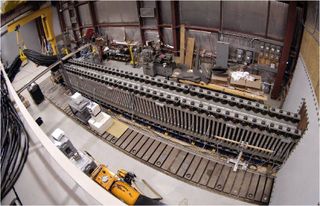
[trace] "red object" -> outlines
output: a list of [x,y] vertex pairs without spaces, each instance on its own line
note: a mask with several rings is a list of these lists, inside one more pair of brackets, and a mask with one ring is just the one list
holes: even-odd
[[93,37],[94,33],[95,33],[93,28],[88,28],[86,31],[85,38],[90,39]]

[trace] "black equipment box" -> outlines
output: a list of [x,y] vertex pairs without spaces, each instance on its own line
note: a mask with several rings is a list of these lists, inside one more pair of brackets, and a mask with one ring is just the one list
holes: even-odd
[[41,103],[44,99],[44,96],[38,84],[34,83],[33,83],[27,88],[29,89],[27,89],[31,96],[33,100],[37,105]]

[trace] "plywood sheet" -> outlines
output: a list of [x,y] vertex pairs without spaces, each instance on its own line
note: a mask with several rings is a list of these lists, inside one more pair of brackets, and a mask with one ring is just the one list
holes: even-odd
[[180,28],[180,59],[179,63],[182,64],[184,64],[185,60],[184,57],[185,59],[185,25],[181,25]]
[[318,101],[319,99],[319,89],[318,91],[319,83],[319,60],[320,56],[319,55],[319,51],[320,49],[319,44],[311,34],[305,31],[304,31],[301,48],[301,53],[304,61],[308,70],[309,75],[312,83],[312,85],[315,90]]
[[113,119],[113,123],[111,127],[107,129],[107,132],[117,138],[119,138],[128,128],[129,127],[125,124],[119,121],[120,120]]
[[188,67],[190,70],[192,67],[193,60],[194,46],[195,42],[195,38],[188,38],[187,43],[187,48],[186,52],[185,63]]

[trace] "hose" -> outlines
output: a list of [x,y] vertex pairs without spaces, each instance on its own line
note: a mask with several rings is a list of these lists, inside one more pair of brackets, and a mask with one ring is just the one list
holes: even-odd
[[49,66],[57,61],[58,59],[56,55],[50,56],[41,54],[41,53],[28,49],[24,49],[23,52],[28,59],[38,65],[45,66]]
[[6,72],[11,82],[13,81],[16,75],[20,70],[20,65],[21,67],[22,62],[18,55],[14,60],[10,66],[5,69]]
[[29,146],[29,136],[25,129],[23,124],[14,106],[14,105],[10,99],[6,83],[2,71],[0,75],[1,77],[1,154],[1,201],[13,187],[20,175],[27,159]]

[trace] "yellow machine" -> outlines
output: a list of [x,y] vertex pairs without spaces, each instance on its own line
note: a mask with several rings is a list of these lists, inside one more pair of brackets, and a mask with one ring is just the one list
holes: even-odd
[[16,32],[16,38],[17,44],[19,48],[19,57],[23,63],[26,59],[27,61],[27,57],[24,55],[23,50],[24,49],[26,49],[26,47],[24,43],[23,39],[20,34],[20,32],[18,29]]
[[7,25],[7,32],[12,32],[18,30],[16,29],[26,24],[35,19],[40,17],[44,31],[46,40],[50,43],[51,47],[52,47],[53,55],[57,55],[56,41],[53,29],[52,20],[52,9],[51,7],[48,7],[41,9],[34,12],[29,15],[23,17]]
[[133,187],[129,183],[125,181],[125,179],[128,174],[129,173],[124,170],[119,170],[117,174],[113,174],[105,165],[101,165],[91,174],[91,178],[105,189],[110,192],[119,199],[125,203],[129,205],[134,205],[136,204],[138,199],[141,194]]
[[131,42],[128,42],[127,45],[129,49],[130,57],[130,64],[133,65],[134,68],[137,64],[137,52],[135,50],[136,44],[132,44]]
[[18,0],[14,1],[10,0],[3,0],[1,3],[1,8],[0,6],[1,12],[1,14],[4,14],[14,9],[18,6],[22,5],[22,4],[26,3],[26,0]]
[[130,59],[130,64],[135,65],[135,57],[133,51],[133,46],[131,45],[129,45],[129,49],[131,60]]

